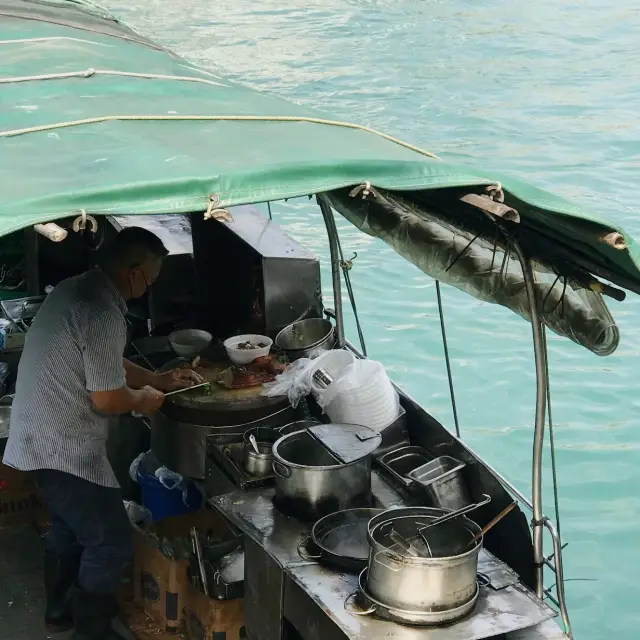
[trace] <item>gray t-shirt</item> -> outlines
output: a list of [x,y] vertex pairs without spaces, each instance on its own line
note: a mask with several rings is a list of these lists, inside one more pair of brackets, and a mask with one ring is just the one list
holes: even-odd
[[107,458],[106,443],[108,432],[108,418],[93,410],[89,392],[116,390],[126,385],[123,357],[127,336],[125,301],[111,280],[100,269],[94,268],[81,275],[66,280],[57,285],[45,300],[28,332],[18,371],[15,397],[11,413],[10,432],[3,462],[8,465],[24,471],[43,469],[59,470],[107,487],[119,487]]

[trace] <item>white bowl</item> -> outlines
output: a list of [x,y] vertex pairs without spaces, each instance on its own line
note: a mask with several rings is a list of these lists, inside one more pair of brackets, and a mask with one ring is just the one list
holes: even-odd
[[[253,334],[246,334],[233,337],[224,341],[224,346],[231,361],[236,364],[248,364],[252,362],[256,359],[268,355],[273,344],[273,340],[265,336]],[[252,349],[239,349],[237,345],[248,342],[255,345],[260,344],[265,344],[265,347]]]
[[201,353],[212,341],[212,335],[206,331],[194,329],[177,330],[169,335],[169,341],[176,354],[182,357],[193,357]]

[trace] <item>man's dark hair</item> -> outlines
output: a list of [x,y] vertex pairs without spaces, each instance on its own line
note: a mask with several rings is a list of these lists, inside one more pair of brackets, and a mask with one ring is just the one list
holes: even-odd
[[105,244],[100,253],[98,262],[100,266],[106,269],[131,268],[139,266],[150,258],[163,258],[169,253],[160,239],[154,234],[146,229],[139,227],[128,227],[119,232],[112,240]]

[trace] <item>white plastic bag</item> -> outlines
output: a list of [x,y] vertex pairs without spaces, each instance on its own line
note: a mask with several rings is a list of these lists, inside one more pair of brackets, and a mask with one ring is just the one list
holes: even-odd
[[149,509],[146,508],[133,501],[123,501],[129,520],[133,524],[143,528],[152,523],[152,515]]
[[154,475],[165,488],[169,490],[178,490],[182,491],[183,503],[188,506],[188,482],[179,474],[169,469],[165,466],[161,466],[156,470]]
[[142,473],[148,475],[154,475],[156,470],[161,466],[157,459],[152,453],[151,451],[146,451],[138,455],[132,462],[129,469],[129,475],[132,481],[137,483],[137,475],[138,469]]
[[269,397],[284,396],[288,396],[290,402],[293,407],[297,407],[301,399],[309,394],[311,387],[310,372],[314,362],[309,359],[303,358],[293,362],[282,374],[278,375],[274,381],[264,385],[260,395]]

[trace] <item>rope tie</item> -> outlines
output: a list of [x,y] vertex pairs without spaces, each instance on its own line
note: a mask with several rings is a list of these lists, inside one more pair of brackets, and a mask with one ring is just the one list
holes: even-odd
[[98,224],[96,218],[90,215],[88,215],[86,209],[81,209],[81,215],[76,218],[73,223],[72,227],[75,232],[85,231],[87,228],[87,222],[89,222],[91,226],[91,231],[93,234],[97,233],[98,228]]
[[84,71],[83,75],[85,78],[89,78],[94,75],[95,75],[96,71],[96,70],[92,68],[89,68]]
[[504,193],[503,188],[500,182],[496,182],[496,184],[489,185],[485,189],[491,199],[497,202],[504,203]]
[[219,196],[215,194],[210,194],[208,201],[207,208],[204,215],[204,220],[213,219],[222,222],[233,223],[233,218],[231,214],[227,209],[221,208],[217,208],[217,206],[220,202]]
[[347,260],[342,260],[340,263],[341,269],[345,272],[351,271],[353,267],[353,263],[355,259],[356,259],[358,255],[355,251],[351,259]]
[[365,201],[372,193],[375,198],[377,196],[376,191],[372,187],[370,181],[365,181],[364,183],[359,185],[352,189],[349,195],[354,198],[360,196]]

